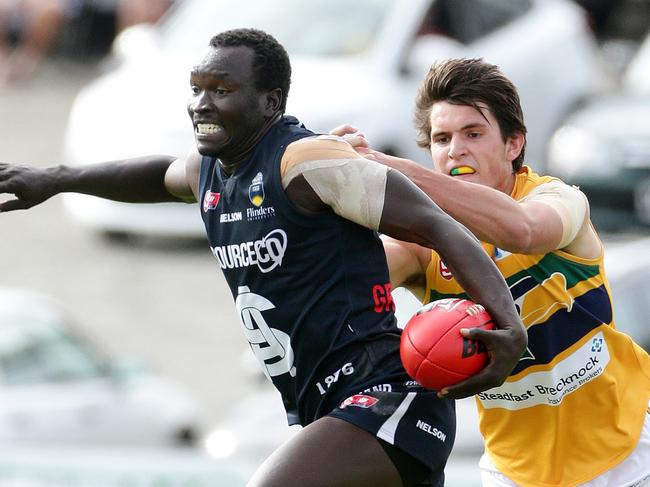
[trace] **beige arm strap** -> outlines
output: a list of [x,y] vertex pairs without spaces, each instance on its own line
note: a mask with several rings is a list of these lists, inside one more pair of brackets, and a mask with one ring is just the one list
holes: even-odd
[[588,201],[586,197],[577,187],[568,185],[558,180],[553,181],[539,185],[521,200],[521,202],[528,201],[540,202],[553,208],[559,215],[562,221],[563,229],[561,241],[557,248],[561,249],[569,245],[575,239],[588,216]]
[[333,209],[336,214],[363,226],[373,229],[378,229],[383,209],[388,168],[375,162],[362,158],[353,159],[333,159],[304,161],[296,164],[287,171],[282,178],[283,185],[285,189],[296,176],[302,175],[322,201]]

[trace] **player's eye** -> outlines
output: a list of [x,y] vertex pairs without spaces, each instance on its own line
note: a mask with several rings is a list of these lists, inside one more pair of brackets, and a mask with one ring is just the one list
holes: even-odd
[[438,144],[446,144],[449,142],[449,138],[446,136],[437,136],[439,137],[435,137],[434,136],[433,143]]

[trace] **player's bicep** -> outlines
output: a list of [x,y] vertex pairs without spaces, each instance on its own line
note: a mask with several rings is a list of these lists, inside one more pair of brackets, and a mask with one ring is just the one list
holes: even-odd
[[192,203],[197,201],[198,187],[198,181],[201,159],[198,154],[191,153],[187,157],[179,158],[172,162],[165,175],[165,187],[169,193],[186,202]]

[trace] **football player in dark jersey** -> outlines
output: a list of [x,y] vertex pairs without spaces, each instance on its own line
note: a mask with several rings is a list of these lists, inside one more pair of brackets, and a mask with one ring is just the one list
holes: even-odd
[[[0,164],[0,192],[16,195],[0,205],[1,212],[29,208],[60,192],[78,192],[125,202],[198,201],[212,250],[230,286],[247,340],[261,367],[281,393],[290,422],[302,423],[303,429],[275,452],[250,480],[250,486],[353,486],[443,485],[444,467],[455,437],[454,398],[465,397],[501,384],[526,348],[526,335],[503,277],[472,234],[445,213],[401,173],[359,156],[344,139],[313,134],[293,118],[284,114],[291,73],[288,55],[272,36],[254,29],[237,29],[216,35],[190,75],[191,98],[188,109],[194,127],[197,151],[185,157],[150,156],[80,167],[57,166],[46,169]],[[400,331],[396,324],[386,261],[378,232],[435,249],[472,299],[482,304],[494,318],[498,329],[483,336],[491,361],[481,373],[441,391],[428,391],[406,376],[399,357]]]

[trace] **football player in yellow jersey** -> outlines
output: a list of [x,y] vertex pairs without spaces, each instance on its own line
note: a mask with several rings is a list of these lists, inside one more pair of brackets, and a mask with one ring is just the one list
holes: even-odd
[[[650,357],[627,336],[615,330],[610,292],[603,266],[603,246],[590,221],[588,200],[580,190],[549,176],[539,176],[523,164],[527,130],[516,88],[495,66],[478,59],[454,59],[434,64],[423,82],[416,100],[415,118],[419,144],[430,151],[434,171],[412,161],[389,156],[369,149],[356,137],[358,151],[407,175],[443,209],[471,230],[481,241],[505,277],[528,333],[528,349],[503,385],[475,396],[486,450],[479,464],[484,486],[626,486],[650,484]],[[404,285],[424,302],[444,297],[464,296],[464,292],[439,256],[427,249],[383,236],[393,288]],[[483,340],[490,350],[492,332],[477,329],[465,332],[468,337]],[[336,134],[355,133],[353,126],[341,126],[331,131]]]

